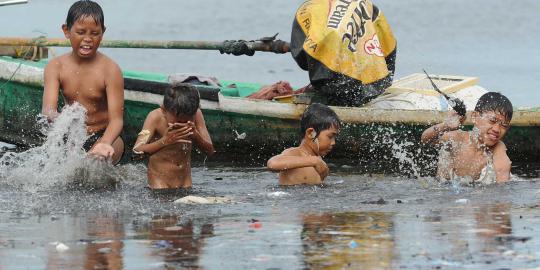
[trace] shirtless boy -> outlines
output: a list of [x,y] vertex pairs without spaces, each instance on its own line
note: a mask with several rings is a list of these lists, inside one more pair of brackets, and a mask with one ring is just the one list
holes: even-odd
[[111,59],[97,51],[105,31],[103,11],[97,3],[87,0],[74,2],[68,12],[66,23],[61,26],[65,36],[70,40],[72,48],[71,52],[53,59],[46,66],[44,74],[44,88],[42,112],[51,122],[56,118],[60,88],[64,99],[67,104],[80,103],[87,111],[86,119],[87,131],[90,137],[83,147],[90,154],[99,158],[110,160],[115,165],[122,156],[124,149],[124,143],[120,136],[123,126],[123,117],[124,95],[123,77],[119,66]]
[[[456,112],[451,112],[444,122],[431,127],[424,131],[421,139],[423,143],[430,143],[445,147],[448,151],[448,157],[441,157],[439,162],[438,175],[441,179],[448,180],[455,176],[462,178],[469,177],[474,181],[488,184],[494,181],[498,183],[507,182],[510,178],[511,161],[506,153],[506,145],[501,141],[510,127],[513,111],[511,102],[501,93],[489,92],[480,97],[477,103],[471,119],[474,125],[472,131],[457,130],[466,118],[458,116]],[[489,177],[495,179],[485,179],[490,166],[496,175]]]
[[195,143],[197,147],[208,155],[212,155],[214,151],[213,145],[204,120],[203,114],[199,108],[200,98],[197,90],[186,84],[178,84],[167,89],[164,95],[164,100],[161,107],[150,112],[147,117],[133,149],[136,154],[150,154],[148,166],[148,183],[151,189],[189,188],[192,186],[191,169],[191,157],[192,143]]
[[304,184],[317,185],[322,183],[329,173],[329,168],[322,158],[332,150],[341,125],[340,120],[335,112],[325,105],[314,103],[308,107],[302,116],[300,133],[302,139],[299,146],[286,149],[280,154],[269,159],[267,163],[267,168],[272,171],[279,171],[279,185],[293,185]]

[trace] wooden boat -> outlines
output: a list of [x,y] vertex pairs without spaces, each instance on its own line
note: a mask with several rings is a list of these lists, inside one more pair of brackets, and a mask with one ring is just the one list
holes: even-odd
[[[197,86],[202,98],[201,106],[218,155],[213,158],[220,159],[261,164],[272,155],[281,152],[284,148],[298,143],[299,135],[299,118],[307,105],[263,100],[254,100],[241,97],[258,90],[262,85],[247,83],[222,81],[223,85],[236,84],[236,89]],[[328,156],[330,160],[342,159],[351,164],[367,165],[369,171],[403,170],[404,163],[433,163],[433,152],[419,147],[419,139],[422,131],[428,126],[443,120],[445,113],[440,111],[424,110],[382,109],[341,107],[333,107],[344,123],[335,150]],[[42,99],[44,61],[33,62],[5,57],[0,57],[0,140],[22,145],[35,145],[40,143],[42,138],[36,128],[36,115],[40,112]],[[124,135],[127,145],[126,149],[130,149],[149,111],[159,106],[163,98],[162,93],[167,84],[167,75],[140,72],[124,71],[125,85],[125,106]],[[540,108],[524,108],[515,110],[511,128],[504,140],[508,147],[511,159],[516,162],[538,162],[540,158]]]

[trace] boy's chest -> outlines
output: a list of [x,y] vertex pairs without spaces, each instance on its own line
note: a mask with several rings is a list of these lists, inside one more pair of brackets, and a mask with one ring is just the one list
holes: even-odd
[[106,96],[105,92],[106,88],[105,76],[102,71],[96,70],[92,70],[88,68],[81,68],[73,67],[71,68],[64,68],[60,75],[60,85],[64,97],[69,101],[86,101],[99,100]]
[[471,176],[479,175],[484,168],[486,167],[487,163],[487,157],[485,152],[476,150],[473,147],[464,146],[457,148],[453,155],[453,160],[454,168],[459,175],[473,175]]

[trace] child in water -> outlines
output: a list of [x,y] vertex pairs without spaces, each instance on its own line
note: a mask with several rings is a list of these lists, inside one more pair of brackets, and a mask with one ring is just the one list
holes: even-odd
[[269,159],[267,163],[267,168],[272,171],[279,171],[279,185],[287,185],[310,184],[315,185],[322,184],[324,180],[329,174],[329,168],[322,158],[331,151],[335,144],[335,140],[341,126],[339,118],[335,112],[325,105],[314,103],[308,107],[302,115],[300,133],[302,139],[299,146],[286,149],[280,154]]
[[62,26],[65,37],[69,39],[72,47],[72,51],[51,60],[44,69],[44,87],[42,113],[52,122],[58,115],[58,101],[60,88],[66,104],[79,103],[87,110],[86,119],[87,133],[91,135],[84,145],[85,150],[90,154],[101,159],[108,159],[115,165],[120,159],[124,151],[124,143],[120,135],[123,125],[124,88],[122,72],[115,62],[103,54],[97,51],[105,31],[103,11],[97,3],[87,0],[82,0],[74,3],[69,9],[66,21]]
[[[506,145],[501,141],[509,129],[513,111],[512,105],[508,98],[499,93],[489,92],[480,97],[472,114],[471,119],[474,125],[472,131],[466,131],[458,130],[465,118],[451,111],[444,122],[433,126],[424,131],[420,140],[424,143],[430,143],[445,147],[449,156],[439,156],[438,178],[448,180],[455,176],[462,178],[468,177],[477,182],[488,184],[494,181],[500,183],[509,181],[510,177],[511,162],[506,153]],[[489,170],[495,172],[494,176],[489,177]]]
[[136,154],[150,154],[148,166],[148,185],[153,189],[188,188],[192,187],[191,170],[191,152],[193,143],[206,154],[213,155],[214,149],[210,136],[206,127],[204,118],[199,106],[200,100],[198,91],[190,85],[184,84],[178,84],[167,89],[164,94],[164,100],[161,107],[150,112],[147,117],[133,149]]

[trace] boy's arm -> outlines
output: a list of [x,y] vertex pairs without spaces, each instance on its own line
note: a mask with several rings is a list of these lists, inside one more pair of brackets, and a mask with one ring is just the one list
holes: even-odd
[[496,175],[496,179],[497,183],[502,183],[506,182],[510,180],[511,162],[509,158],[506,153],[506,147],[503,142],[499,142],[493,153],[493,162],[494,168]]
[[165,145],[165,136],[151,143],[148,143],[149,140],[153,138],[156,130],[155,124],[157,121],[156,116],[152,111],[147,117],[143,125],[142,131],[139,133],[133,149],[134,154],[153,154],[158,151],[162,149]]
[[44,87],[42,107],[42,114],[46,116],[49,121],[53,121],[57,117],[58,113],[57,109],[58,105],[58,100],[60,84],[59,77],[60,62],[56,59],[54,59],[49,62],[45,68],[44,73]]
[[193,129],[193,139],[197,145],[200,150],[204,151],[208,155],[214,154],[215,152],[211,138],[206,126],[205,123],[204,117],[201,110],[198,109],[194,117],[194,123],[191,124]]
[[429,128],[424,131],[421,137],[421,142],[425,144],[438,144],[442,141],[445,141],[443,135],[449,131],[457,130],[464,121],[466,117],[461,117],[454,111],[450,111],[447,116],[447,117],[443,123],[440,123]]
[[272,171],[280,171],[293,169],[307,167],[315,167],[319,165],[323,162],[321,158],[316,156],[304,156],[290,155],[288,150],[286,150],[281,154],[277,155],[269,159],[267,163],[267,168]]
[[106,88],[107,99],[108,105],[109,123],[100,142],[105,143],[111,145],[121,133],[123,126],[124,100],[124,84],[123,77],[122,73],[120,69],[116,64],[112,64],[111,70],[111,74],[107,83]]

